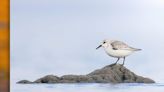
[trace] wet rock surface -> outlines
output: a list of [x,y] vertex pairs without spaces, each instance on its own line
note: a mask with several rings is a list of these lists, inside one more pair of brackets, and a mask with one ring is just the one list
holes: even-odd
[[27,81],[29,80],[23,80],[18,82],[16,82],[21,84],[38,83],[155,83],[155,81],[149,78],[144,77],[136,75],[136,74],[130,71],[130,70],[123,66],[118,64],[116,65],[112,64],[107,66],[106,66],[100,69],[98,69],[88,74],[84,75],[64,75],[60,77],[53,75],[48,75],[44,77],[38,79],[33,82]]

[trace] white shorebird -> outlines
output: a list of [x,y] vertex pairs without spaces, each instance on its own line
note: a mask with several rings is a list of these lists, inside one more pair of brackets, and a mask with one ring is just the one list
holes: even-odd
[[113,57],[118,58],[116,62],[113,64],[117,64],[117,62],[121,59],[119,58],[123,58],[123,64],[121,65],[124,65],[125,59],[125,58],[131,54],[136,51],[140,51],[141,49],[134,48],[129,46],[123,42],[115,40],[104,40],[101,45],[100,45],[95,49],[101,48],[99,47],[103,47],[105,51],[109,56]]

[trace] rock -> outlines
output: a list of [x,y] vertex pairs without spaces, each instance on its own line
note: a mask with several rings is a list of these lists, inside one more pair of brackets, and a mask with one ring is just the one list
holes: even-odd
[[142,77],[143,76],[139,76],[132,72],[130,70],[123,66],[118,64],[119,65],[115,65],[114,64],[106,66],[104,68],[100,69],[98,69],[88,74],[84,75],[66,75],[59,77],[52,75],[48,75],[42,78],[35,80],[37,81],[31,82],[23,80],[17,83],[24,83],[22,84],[29,83],[155,83],[155,81],[151,80],[153,79]]
[[16,83],[23,84],[29,84],[33,82],[26,80],[22,80]]
[[48,75],[35,81],[33,82],[36,83],[55,83],[59,82],[59,80],[60,78],[56,76],[52,75]]
[[84,75],[64,75],[63,77],[62,75],[60,82],[63,83],[81,83],[89,81],[89,77]]

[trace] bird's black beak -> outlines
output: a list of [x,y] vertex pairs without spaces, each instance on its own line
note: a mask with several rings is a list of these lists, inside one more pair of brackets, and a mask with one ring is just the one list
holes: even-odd
[[97,49],[103,46],[101,45],[100,45],[95,49]]

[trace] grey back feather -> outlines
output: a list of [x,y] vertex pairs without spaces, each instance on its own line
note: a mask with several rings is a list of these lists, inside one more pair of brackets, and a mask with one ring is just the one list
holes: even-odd
[[113,41],[112,43],[111,41],[111,46],[112,46],[114,50],[129,50],[138,51],[142,49],[137,49],[129,46],[123,42],[119,41]]

